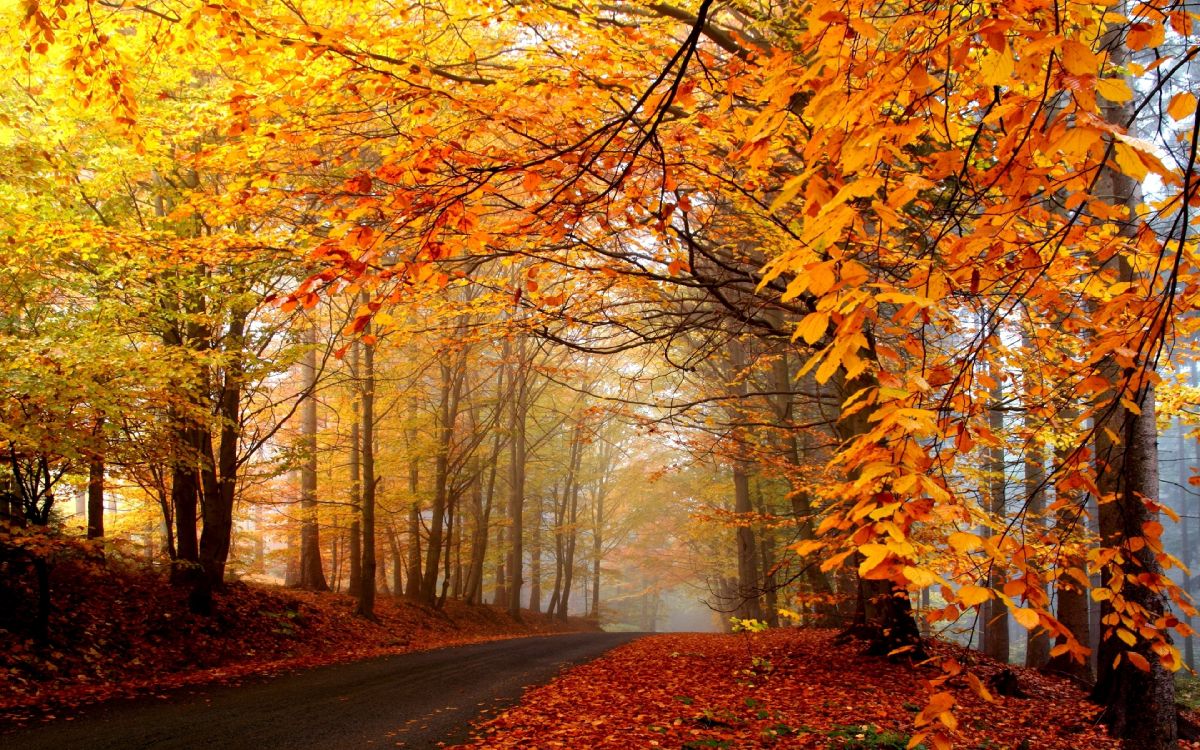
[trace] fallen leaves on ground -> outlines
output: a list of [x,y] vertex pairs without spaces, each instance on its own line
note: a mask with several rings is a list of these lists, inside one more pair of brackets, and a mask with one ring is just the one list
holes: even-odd
[[[565,626],[544,615],[526,614],[521,624],[500,609],[448,600],[440,610],[398,598],[379,596],[376,606],[377,622],[354,615],[354,600],[346,595],[268,588],[235,583],[216,593],[214,616],[202,617],[188,612],[187,590],[171,586],[163,576],[132,568],[65,564],[54,571],[49,645],[40,648],[12,622],[9,631],[0,626],[0,723],[16,724],[69,712],[77,706],[120,696],[156,693],[185,686],[235,682],[242,678],[364,658],[531,634],[586,629],[585,622],[574,620]],[[18,613],[17,625],[33,613]]]
[[[756,634],[668,634],[644,638],[621,647],[598,660],[573,669],[550,684],[528,691],[520,705],[478,726],[474,748],[673,748],[683,750],[716,748],[905,748],[914,729],[913,720],[930,698],[923,681],[943,674],[934,663],[915,667],[861,654],[861,646],[854,641],[840,643],[835,631],[785,629]],[[996,696],[993,704],[980,698],[963,675],[938,688],[953,694],[958,725],[955,747],[1001,750],[1113,750],[1119,746],[1097,723],[1099,708],[1087,701],[1083,692],[1069,681],[1011,666],[1028,698]],[[953,656],[985,683],[1005,667],[975,652],[935,641],[930,648],[936,657]]]

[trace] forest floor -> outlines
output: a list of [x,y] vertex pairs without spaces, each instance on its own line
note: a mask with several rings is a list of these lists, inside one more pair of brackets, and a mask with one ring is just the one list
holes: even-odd
[[[528,691],[518,706],[478,725],[473,748],[670,748],[680,750],[711,748],[871,748],[904,750],[915,732],[914,721],[930,699],[926,680],[945,675],[938,664],[953,657],[985,684],[1005,667],[973,651],[938,642],[930,643],[932,663],[914,667],[862,655],[861,643],[839,643],[835,631],[785,629],[756,634],[668,634],[644,638],[620,647],[597,660],[575,668],[549,684]],[[952,736],[954,747],[985,750],[1104,750],[1119,747],[1097,723],[1099,711],[1072,682],[1018,667],[1011,667],[1026,698],[989,695],[995,702],[985,701],[961,674],[939,688],[953,694],[958,728]]]
[[596,629],[590,623],[574,618],[564,625],[545,615],[526,613],[519,623],[501,609],[485,605],[471,606],[449,599],[441,610],[392,596],[378,596],[375,623],[354,615],[354,599],[342,594],[307,592],[234,583],[216,594],[213,617],[195,616],[188,611],[186,590],[171,586],[163,575],[121,566],[60,565],[53,574],[49,645],[39,647],[30,636],[34,607],[28,591],[2,591],[0,610],[15,602],[9,612],[0,612],[0,724],[20,724],[31,719],[69,715],[76,707],[116,697],[155,694],[186,686],[237,682],[246,678],[372,657],[528,635]]

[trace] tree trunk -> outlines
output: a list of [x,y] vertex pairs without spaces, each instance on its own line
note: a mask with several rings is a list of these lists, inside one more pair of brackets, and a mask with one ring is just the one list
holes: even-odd
[[392,557],[392,565],[391,572],[392,576],[391,591],[394,596],[402,596],[404,591],[404,581],[403,577],[404,569],[404,556],[394,526],[390,520],[387,526],[389,546]]
[[[562,564],[563,578],[561,591],[557,607],[556,615],[558,620],[566,622],[569,615],[570,597],[573,585],[576,549],[578,514],[578,500],[580,489],[580,483],[578,477],[580,463],[582,459],[582,445],[578,446],[576,453],[575,477],[570,489],[570,498],[567,513],[567,525],[566,540]],[[576,443],[581,443],[583,437],[577,434]]]
[[87,538],[92,539],[101,538],[105,536],[104,519],[105,468],[105,462],[102,454],[96,453],[91,458],[89,462],[89,469],[87,503]]
[[516,354],[517,360],[513,370],[514,383],[510,425],[510,472],[508,514],[510,523],[508,535],[509,548],[506,569],[506,585],[508,597],[508,612],[514,619],[521,620],[521,606],[523,555],[523,516],[524,510],[526,455],[526,401],[528,390],[528,376],[525,359],[526,342],[522,337],[518,341]]
[[[356,610],[360,616],[375,620],[374,608],[376,592],[376,543],[375,522],[377,477],[375,473],[375,447],[374,442],[375,420],[375,373],[374,366],[375,344],[366,342],[363,346],[363,355],[361,448],[362,470],[364,480],[362,504],[362,538],[361,587]],[[369,323],[362,333],[369,336],[371,327]]]
[[317,381],[317,340],[315,327],[311,327],[307,333],[308,350],[305,355],[303,369],[305,390],[303,394],[301,447],[304,454],[304,461],[301,468],[301,520],[300,587],[308,590],[327,591],[329,587],[324,574],[321,558],[317,495],[317,452],[316,437],[318,424],[316,391]]
[[[738,578],[736,612],[739,618],[758,620],[762,618],[760,575],[760,561],[751,517],[753,510],[749,489],[749,463],[739,456],[732,460],[732,476],[734,488],[734,512],[736,520],[735,539]],[[743,372],[746,366],[745,354],[741,342],[732,337],[727,344],[727,350],[731,372],[729,379],[735,381],[733,388],[738,404],[746,398],[747,390]],[[736,443],[740,446],[745,439],[744,428],[739,427],[735,432]],[[741,418],[741,414],[733,413],[730,418],[737,420]]]
[[435,462],[434,493],[424,572],[421,584],[420,596],[423,601],[432,604],[437,596],[437,582],[442,552],[445,518],[449,487],[449,465],[454,429],[465,371],[465,353],[456,353],[450,362],[451,354],[445,354],[439,364],[441,383],[437,427],[437,440]]
[[[1195,555],[1192,546],[1194,541],[1191,535],[1191,527],[1196,510],[1192,501],[1192,493],[1189,481],[1191,473],[1187,456],[1187,429],[1180,419],[1178,426],[1178,457],[1177,480],[1179,496],[1178,510],[1182,535],[1181,563],[1188,572],[1184,578],[1183,587],[1186,594],[1193,599],[1195,573],[1191,570]],[[1184,642],[1184,659],[1190,669],[1195,669],[1194,636],[1188,636]],[[1190,629],[1194,619],[1190,614],[1184,614],[1184,620]],[[1193,368],[1197,364],[1193,359]],[[1200,452],[1200,443],[1196,449]]]
[[[774,570],[774,551],[776,543],[775,533],[772,528],[768,527],[763,530],[760,542],[760,556],[763,571],[762,588],[764,592],[764,617],[769,627],[779,627],[778,587]],[[762,487],[762,482],[759,478],[755,483],[756,507],[761,517],[767,517],[768,513]]]
[[361,503],[362,486],[361,445],[361,384],[359,380],[360,354],[360,342],[356,340],[351,344],[350,365],[351,386],[353,393],[353,399],[350,432],[349,461],[350,478],[349,499],[351,514],[349,549],[348,554],[350,564],[348,592],[353,597],[360,597],[362,584]]
[[[993,597],[981,605],[981,616],[983,620],[983,650],[985,654],[1004,663],[1009,662],[1010,648],[1008,623],[1009,617],[1007,605],[999,598]],[[988,509],[993,519],[1006,519],[1006,476],[1005,453],[1003,445],[993,445],[987,451],[988,489]],[[1000,408],[1004,395],[1000,369],[993,366],[990,374],[994,380],[988,417],[990,431],[999,440],[1004,433],[1003,413]],[[985,585],[999,589],[1007,579],[1007,571],[994,560],[988,565],[988,579]]]
[[421,558],[420,519],[421,510],[419,496],[419,459],[415,452],[416,430],[411,428],[406,433],[409,461],[408,482],[410,499],[408,511],[408,523],[407,536],[408,540],[406,582],[405,595],[412,600],[420,596],[422,581]]
[[[1112,579],[1114,571],[1125,579],[1117,589],[1125,607],[1140,608],[1152,624],[1169,608],[1158,582],[1165,577],[1154,548],[1144,537],[1149,524],[1158,524],[1158,508],[1151,505],[1159,496],[1155,387],[1149,377],[1127,383],[1136,392],[1121,394],[1124,384],[1139,375],[1134,367],[1124,371],[1110,354],[1103,367],[1112,386],[1112,403],[1096,422],[1097,485],[1101,492],[1099,514],[1101,545],[1121,550],[1115,567],[1102,570],[1102,583],[1109,589],[1117,584]],[[1118,637],[1118,626],[1109,624],[1101,634],[1093,699],[1106,705],[1103,720],[1128,750],[1167,750],[1175,747],[1178,727],[1174,680],[1139,629],[1132,627],[1134,644],[1128,648]],[[1139,185],[1127,176],[1112,169],[1104,169],[1096,193],[1128,206],[1135,217],[1141,198]],[[1101,41],[1112,65],[1119,70],[1127,60],[1123,25],[1112,25]],[[1121,124],[1133,121],[1132,103],[1121,104],[1107,102],[1101,106],[1106,121]],[[1117,256],[1119,281],[1136,282],[1135,271],[1123,256]],[[1149,664],[1148,672],[1137,668],[1124,652],[1138,652]],[[1120,235],[1134,242],[1138,224],[1133,222],[1120,225]],[[1101,602],[1102,623],[1111,615],[1119,615],[1111,599]],[[1144,346],[1135,347],[1142,353],[1154,351],[1155,341],[1147,330]],[[1128,408],[1118,400],[1122,394],[1138,405],[1136,409]],[[1143,359],[1137,363],[1148,371],[1153,365]]]
[[539,493],[534,497],[531,518],[530,579],[529,610],[534,613],[541,613],[542,543],[543,509],[543,496]]
[[[1163,578],[1163,571],[1150,545],[1131,545],[1130,540],[1143,538],[1145,525],[1158,522],[1158,513],[1143,500],[1157,498],[1158,483],[1154,388],[1147,384],[1139,401],[1140,415],[1119,407],[1115,409],[1121,423],[1122,444],[1112,443],[1101,429],[1098,433],[1097,458],[1101,463],[1100,488],[1115,496],[1100,506],[1101,544],[1121,549],[1124,559],[1118,569],[1125,579],[1119,591],[1125,602],[1144,609],[1151,622],[1164,615],[1167,608],[1162,592],[1142,582],[1139,577]],[[1116,635],[1117,626],[1108,626],[1102,636],[1093,698],[1107,707],[1103,718],[1113,734],[1123,739],[1126,747],[1138,750],[1160,750],[1175,747],[1177,728],[1174,679],[1143,636],[1135,632],[1136,644],[1129,649]],[[1139,653],[1150,665],[1149,671],[1140,670],[1124,655],[1126,651]],[[1111,601],[1103,602],[1102,618],[1114,613]],[[1104,585],[1111,585],[1111,576],[1105,576]]]
[[[1044,462],[1044,451],[1042,445],[1032,441],[1024,463],[1024,479],[1028,518],[1032,518],[1041,527],[1043,523],[1042,515],[1045,509],[1045,490],[1046,474]],[[1027,632],[1025,667],[1040,668],[1045,666],[1049,660],[1050,642],[1047,632],[1039,627]]]
[[203,529],[199,543],[199,554],[203,575],[192,595],[192,605],[199,611],[206,612],[211,609],[211,591],[222,587],[232,540],[234,503],[236,498],[239,441],[241,436],[240,412],[244,363],[243,357],[246,314],[234,309],[228,327],[225,349],[232,354],[224,367],[223,380],[218,397],[219,441],[214,462],[211,438],[207,431],[202,435],[203,461],[201,474],[204,487],[202,507]]
[[[792,392],[793,377],[786,348],[783,349],[772,365],[772,387],[778,394],[772,400],[776,420],[780,427],[779,443],[787,462],[791,465],[793,474],[805,471],[807,433],[793,426],[794,399]],[[821,570],[819,564],[802,563],[804,580],[810,594],[820,601],[815,608],[817,615],[816,624],[820,626],[833,626],[839,614],[832,602],[833,589],[829,579]],[[809,491],[805,483],[789,476],[792,515],[796,525],[796,541],[806,541],[815,539],[814,511]]]

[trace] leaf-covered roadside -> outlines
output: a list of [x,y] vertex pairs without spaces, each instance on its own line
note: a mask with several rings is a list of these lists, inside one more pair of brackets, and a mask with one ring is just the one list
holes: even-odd
[[[915,669],[862,655],[856,642],[838,643],[835,631],[786,629],[757,634],[671,634],[644,638],[622,647],[596,661],[572,670],[549,685],[528,691],[519,706],[480,725],[473,747],[504,748],[742,748],[905,748],[914,730],[914,719],[930,697],[924,681],[944,674],[934,663]],[[1120,747],[1098,723],[1099,708],[1086,700],[1084,693],[1070,682],[1013,666],[1025,698],[997,696],[992,704],[982,699],[961,674],[939,689],[953,694],[958,728],[955,747],[1019,750],[1100,750]],[[954,657],[985,683],[1005,667],[972,651],[936,642],[930,645],[936,663]]]
[[[195,616],[188,611],[187,591],[170,585],[163,576],[121,566],[67,563],[55,567],[48,645],[39,648],[27,634],[33,609],[26,607],[0,612],[0,726],[63,713],[78,706],[120,696],[155,693],[184,686],[233,681],[247,677],[383,655],[560,630],[586,628],[575,619],[565,628],[549,617],[525,613],[525,623],[518,623],[500,609],[448,600],[441,611],[394,597],[380,597],[375,623],[354,615],[354,599],[345,595],[266,588],[236,583],[216,593],[213,617]],[[7,581],[9,598],[19,593],[11,588],[30,583],[18,577]]]

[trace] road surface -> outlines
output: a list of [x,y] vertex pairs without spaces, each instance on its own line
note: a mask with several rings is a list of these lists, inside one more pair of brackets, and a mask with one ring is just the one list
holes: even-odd
[[10,750],[338,750],[358,748],[434,748],[468,740],[472,722],[485,711],[516,704],[526,686],[547,682],[566,666],[582,663],[635,638],[636,634],[576,633],[490,642],[328,666],[241,686],[201,688],[166,700],[140,699],[97,706],[71,721],[60,719],[48,724],[0,734],[0,749]]

